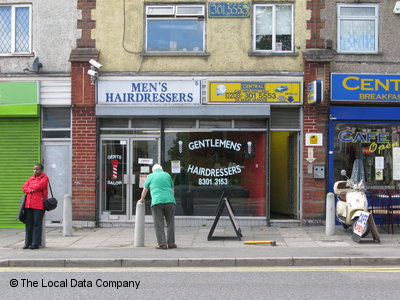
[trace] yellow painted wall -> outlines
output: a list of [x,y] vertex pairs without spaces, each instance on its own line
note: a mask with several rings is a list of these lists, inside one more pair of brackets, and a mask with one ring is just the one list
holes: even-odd
[[288,142],[289,132],[271,132],[270,141],[270,208],[271,212],[275,212],[285,214],[289,214],[288,189]]
[[[303,59],[301,53],[305,48],[305,40],[309,37],[309,33],[306,29],[306,20],[310,18],[310,13],[306,9],[306,0],[297,0],[294,7],[295,15],[295,45],[301,47],[295,51],[299,56],[270,56],[256,57],[247,55],[252,49],[252,17],[243,19],[206,19],[206,51],[211,54],[206,57],[153,57],[145,57],[139,56],[144,47],[144,3],[166,4],[171,3],[195,3],[206,4],[207,9],[207,2],[218,2],[218,0],[206,1],[159,0],[152,2],[140,0],[97,0],[96,9],[92,11],[92,17],[96,22],[96,29],[92,30],[92,38],[96,39],[96,47],[100,52],[100,62],[105,66],[101,71],[157,72],[161,71],[166,72],[258,72],[287,71],[298,72],[303,71]],[[267,3],[264,1],[248,1],[252,3]],[[246,1],[230,0],[232,2],[242,2]],[[288,2],[275,0],[274,3],[279,2]]]

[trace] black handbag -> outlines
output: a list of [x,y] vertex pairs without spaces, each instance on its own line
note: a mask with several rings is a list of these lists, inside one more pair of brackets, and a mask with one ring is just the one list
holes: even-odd
[[21,199],[18,213],[17,217],[17,221],[18,220],[25,224],[26,222],[25,201],[26,203],[26,195],[27,194],[23,195]]
[[54,198],[51,187],[50,181],[49,180],[49,185],[51,194],[51,198],[44,199],[44,207],[46,211],[50,211],[55,209],[57,207],[58,201]]

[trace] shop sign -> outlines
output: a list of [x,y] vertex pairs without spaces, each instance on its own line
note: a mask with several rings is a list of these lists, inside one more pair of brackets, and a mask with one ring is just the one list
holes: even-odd
[[323,134],[321,133],[307,133],[306,136],[306,146],[323,146]]
[[392,143],[390,141],[390,132],[378,131],[374,132],[368,130],[356,131],[352,129],[347,129],[339,132],[338,137],[339,141],[346,143],[356,143],[369,144],[368,149],[363,149],[363,153],[372,153],[376,152],[380,154],[386,149],[390,149],[399,146],[399,142],[396,141]]
[[308,87],[307,92],[308,90],[307,96],[308,104],[319,104],[323,102],[323,83],[321,80],[317,80],[308,84]]
[[[186,172],[195,175],[199,176],[197,184],[200,185],[228,185],[229,182],[228,177],[241,173],[243,167],[236,163],[232,163],[227,166],[213,167],[205,167],[192,164],[188,165]],[[247,157],[254,157],[254,146],[253,142],[249,141],[244,144],[224,139],[204,139],[200,140],[196,140],[192,141],[187,144],[187,149],[193,151],[205,148],[220,148],[231,151],[240,152],[244,150]],[[180,168],[180,161],[173,161],[172,169],[179,167],[174,165],[179,165]],[[178,145],[183,148],[183,142],[179,140]]]
[[37,82],[0,82],[0,104],[34,104],[38,103],[38,86]]
[[331,101],[351,101],[375,103],[378,102],[400,102],[400,75],[376,74],[353,74],[331,73]]
[[98,83],[97,104],[124,105],[186,105],[201,104],[201,80],[99,80]]
[[301,91],[302,81],[209,81],[208,84],[209,95],[208,100],[209,103],[262,103],[275,104],[302,104]]
[[251,7],[250,2],[210,2],[208,5],[208,17],[211,18],[250,18],[250,9]]

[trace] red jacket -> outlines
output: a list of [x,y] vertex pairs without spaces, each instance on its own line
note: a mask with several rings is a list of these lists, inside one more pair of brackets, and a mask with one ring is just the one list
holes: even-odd
[[[27,194],[25,205],[25,208],[40,209],[44,209],[44,199],[48,199],[48,190],[47,188],[49,180],[46,174],[43,173],[37,177],[33,176],[29,177],[29,178],[23,186],[22,191]],[[35,192],[31,193],[32,190],[35,190]]]

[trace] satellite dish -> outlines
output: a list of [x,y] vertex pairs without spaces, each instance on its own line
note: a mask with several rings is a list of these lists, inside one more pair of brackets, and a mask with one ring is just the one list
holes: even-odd
[[43,67],[42,63],[39,62],[39,57],[36,57],[34,60],[32,65],[32,69],[27,68],[23,70],[26,71],[32,72],[39,73],[41,68]]
[[39,73],[41,68],[44,66],[39,62],[39,57],[36,57],[33,63],[32,67],[32,71],[36,73]]

